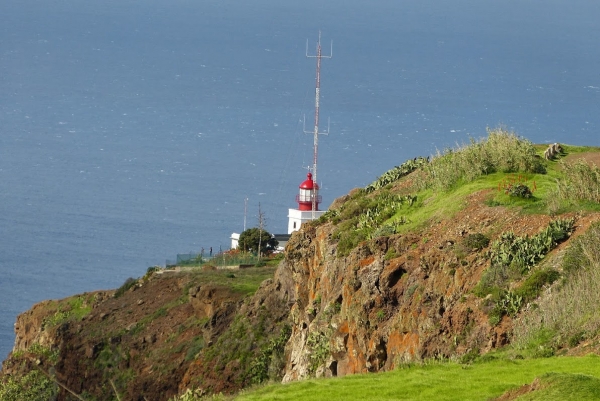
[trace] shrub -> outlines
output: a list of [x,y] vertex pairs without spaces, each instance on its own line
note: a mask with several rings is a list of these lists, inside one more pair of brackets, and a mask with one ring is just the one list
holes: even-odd
[[113,297],[117,298],[121,296],[127,291],[131,288],[137,283],[136,279],[129,277],[115,292]]
[[310,350],[309,359],[310,359],[309,372],[312,374],[314,374],[318,368],[324,364],[329,354],[329,340],[327,334],[319,331],[311,331],[308,335],[306,343]]
[[515,290],[515,294],[517,294],[523,298],[525,302],[531,301],[537,297],[544,286],[551,284],[557,280],[560,276],[559,272],[553,269],[546,270],[538,270],[533,273]]
[[397,256],[396,252],[394,248],[390,248],[386,253],[384,259],[385,260],[387,261],[393,259],[397,257]]
[[365,189],[366,193],[370,193],[378,189],[380,189],[391,183],[392,183],[409,174],[418,168],[428,163],[428,158],[418,157],[411,160],[408,160],[400,165],[393,168],[385,173],[372,183],[368,185]]
[[250,251],[257,254],[260,246],[260,253],[265,254],[270,252],[277,248],[278,242],[270,233],[263,229],[256,227],[245,230],[241,233],[238,242],[238,249],[244,252]]
[[392,218],[400,208],[406,206],[411,207],[416,201],[416,197],[411,195],[400,196],[392,194],[386,191],[370,196],[355,197],[348,201],[341,207],[339,216],[340,220],[333,234],[333,238],[339,239],[337,255],[341,257],[346,255],[362,241],[395,234],[400,226],[408,221],[404,217]]
[[589,164],[581,159],[573,163],[562,162],[564,178],[558,180],[558,187],[557,196],[561,199],[565,200],[584,201],[588,201],[600,203],[600,167]]
[[283,354],[285,346],[291,334],[291,327],[288,325],[284,325],[281,330],[279,336],[270,340],[267,344],[262,347],[257,357],[251,362],[250,375],[252,383],[259,384],[269,379],[274,377],[273,373],[269,370],[274,360],[280,364],[282,363],[281,357]]
[[58,386],[45,376],[39,370],[32,370],[23,376],[8,376],[8,379],[0,382],[0,400],[5,401],[45,401],[55,399],[58,393]]
[[565,253],[562,265],[563,269],[567,272],[574,272],[583,269],[589,269],[600,264],[600,222],[593,223],[585,234],[574,239]]
[[557,242],[569,235],[573,228],[574,219],[551,221],[548,227],[533,237],[517,237],[512,232],[502,233],[500,240],[494,242],[490,253],[491,265],[482,275],[480,281],[474,290],[475,294],[482,297],[492,294],[495,303],[493,309],[488,315],[492,325],[499,323],[503,315],[515,317],[524,303],[536,297],[545,284],[554,282],[559,276],[558,272],[552,270],[535,272],[515,291],[507,290],[509,282],[520,278],[522,274],[526,273],[553,248],[556,246]]
[[490,243],[490,239],[484,235],[480,233],[470,234],[466,237],[464,239],[462,243],[465,247],[469,249],[480,250],[487,247]]
[[527,236],[521,237],[517,236],[512,232],[506,232],[501,235],[500,239],[493,243],[491,253],[491,259],[492,267],[497,266],[511,266],[519,270],[523,273],[527,271],[538,262],[551,250],[556,246],[558,242],[568,237],[574,229],[574,219],[558,219],[549,223],[548,227],[539,233],[532,237]]
[[506,193],[510,196],[528,199],[529,198],[533,196],[533,194],[531,190],[526,184],[520,183],[515,183],[517,184],[512,184],[507,187],[506,189]]
[[569,247],[563,260],[563,268],[567,274],[563,283],[553,291],[553,296],[538,300],[538,309],[525,311],[515,323],[513,333],[513,342],[519,347],[525,347],[539,336],[539,332],[551,333],[553,344],[559,344],[568,345],[576,340],[570,340],[575,337],[586,338],[594,337],[600,330],[600,223],[596,223],[585,233],[574,240],[573,244]]
[[502,128],[488,129],[488,137],[479,141],[472,139],[469,145],[446,150],[438,154],[427,164],[423,166],[424,174],[418,185],[422,188],[433,188],[447,190],[461,181],[471,182],[481,176],[497,172],[511,173],[518,172],[545,173],[542,162],[536,155],[536,151],[532,143]]

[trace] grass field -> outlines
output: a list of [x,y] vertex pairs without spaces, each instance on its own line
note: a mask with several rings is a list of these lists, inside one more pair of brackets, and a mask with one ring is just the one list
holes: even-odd
[[537,390],[521,396],[520,400],[600,400],[600,357],[593,355],[583,357],[557,357],[538,359],[498,359],[467,365],[449,362],[418,365],[414,364],[386,373],[356,375],[330,379],[316,379],[286,384],[275,384],[244,392],[234,399],[239,400],[297,400],[310,401],[325,400],[329,401],[342,400],[443,400],[451,401],[488,400],[498,397],[507,391],[533,382],[536,378],[540,378]]
[[192,278],[192,282],[196,283],[222,285],[230,288],[234,291],[248,295],[254,294],[264,280],[268,279],[273,277],[277,266],[267,266],[261,267],[254,267],[250,268],[229,270],[225,269],[219,270],[203,270],[200,268],[195,268],[188,269]]

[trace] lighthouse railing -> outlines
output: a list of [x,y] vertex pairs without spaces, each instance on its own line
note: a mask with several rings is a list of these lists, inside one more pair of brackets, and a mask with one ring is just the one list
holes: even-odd
[[[298,194],[297,196],[296,194],[296,202],[312,202],[314,197],[315,196],[311,194],[303,195]],[[322,199],[321,195],[317,195],[315,200],[317,204],[318,203],[321,203]]]

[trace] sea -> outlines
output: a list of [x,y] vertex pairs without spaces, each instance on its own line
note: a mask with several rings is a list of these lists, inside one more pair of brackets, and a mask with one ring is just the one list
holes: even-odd
[[313,161],[313,135],[304,132],[314,130],[316,61],[313,57],[320,34],[323,54],[321,70],[318,178],[324,207],[356,187],[364,187],[386,171],[408,159],[427,155],[486,136],[486,129],[502,126],[536,143],[560,143],[600,146],[600,3],[596,0],[312,0],[296,1],[262,0],[1,0],[0,5],[0,361],[13,349],[15,317],[38,302],[95,290],[117,288],[128,278],[142,276],[149,266],[163,265],[179,253],[228,250],[231,233],[258,225],[259,208],[271,233],[287,233],[287,209],[295,207],[295,196]]

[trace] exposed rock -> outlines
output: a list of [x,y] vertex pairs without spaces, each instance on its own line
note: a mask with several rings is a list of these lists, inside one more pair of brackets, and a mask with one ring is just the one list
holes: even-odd
[[[486,191],[471,195],[463,210],[450,219],[438,218],[417,233],[396,234],[362,242],[345,257],[338,256],[333,223],[306,224],[290,238],[282,261],[271,279],[265,280],[253,296],[248,297],[225,286],[199,281],[185,270],[152,275],[116,299],[111,290],[77,296],[90,313],[80,319],[65,319],[75,298],[59,301],[45,301],[19,316],[15,326],[16,339],[13,355],[3,363],[2,375],[26,372],[36,364],[45,369],[54,369],[55,379],[77,393],[87,392],[100,401],[113,397],[106,389],[108,378],[122,378],[117,384],[123,400],[165,400],[191,387],[203,394],[235,392],[267,376],[256,376],[256,369],[264,369],[269,379],[280,378],[285,382],[312,377],[327,377],[392,370],[403,363],[431,358],[460,356],[469,352],[485,352],[507,344],[512,324],[511,318],[506,316],[494,327],[489,322],[489,300],[477,298],[472,293],[489,263],[485,249],[460,248],[466,236],[481,232],[493,240],[504,231],[512,230],[517,235],[534,234],[549,223],[551,217],[519,214],[516,210],[485,206]],[[598,218],[600,214],[590,214],[578,222],[578,230]],[[272,350],[276,341],[282,341],[286,349],[278,355]],[[43,348],[44,352],[31,353],[33,345]],[[67,392],[61,392],[58,399],[67,400]],[[336,200],[341,206],[350,196]]]

